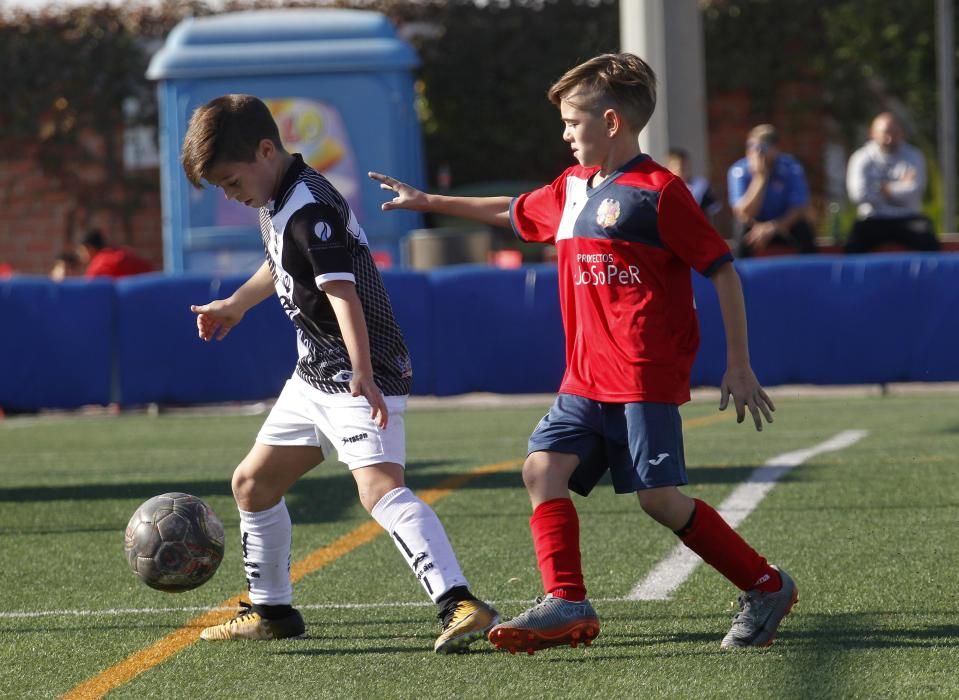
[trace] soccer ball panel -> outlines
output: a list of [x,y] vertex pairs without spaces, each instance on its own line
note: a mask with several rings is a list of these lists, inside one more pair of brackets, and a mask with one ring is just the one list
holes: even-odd
[[159,518],[156,524],[156,530],[158,531],[163,542],[182,542],[186,539],[194,525],[190,519],[191,513],[182,508],[179,512],[175,511],[166,514]]

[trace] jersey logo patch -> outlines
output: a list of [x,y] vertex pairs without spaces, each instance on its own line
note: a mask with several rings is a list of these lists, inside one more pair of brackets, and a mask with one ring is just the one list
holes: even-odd
[[324,222],[321,221],[316,224],[314,228],[314,234],[319,241],[324,242],[329,241],[332,236],[332,230],[330,226]]
[[616,199],[607,198],[600,203],[597,213],[597,224],[603,228],[609,228],[616,224],[621,212],[620,204]]

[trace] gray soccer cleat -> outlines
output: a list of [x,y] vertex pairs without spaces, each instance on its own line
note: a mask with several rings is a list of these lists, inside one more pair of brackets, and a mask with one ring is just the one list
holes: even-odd
[[721,642],[721,648],[728,649],[755,646],[762,647],[772,645],[780,624],[784,617],[789,614],[793,606],[798,600],[798,590],[790,576],[785,571],[773,566],[779,573],[783,584],[779,591],[768,593],[755,589],[741,593],[739,599],[740,610],[734,617],[732,626]]
[[519,651],[524,651],[531,655],[538,650],[554,646],[569,646],[576,648],[579,643],[589,646],[600,630],[599,620],[589,601],[572,602],[549,595],[537,599],[535,605],[511,620],[496,626],[489,632],[488,639],[496,648],[508,650],[512,655]]

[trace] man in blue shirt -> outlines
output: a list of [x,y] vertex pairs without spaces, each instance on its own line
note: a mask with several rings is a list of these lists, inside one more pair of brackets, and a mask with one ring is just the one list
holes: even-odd
[[779,151],[777,131],[771,124],[762,124],[750,130],[746,145],[746,156],[732,165],[728,172],[728,198],[737,222],[737,256],[744,257],[760,254],[774,243],[791,247],[800,253],[815,253],[815,234],[806,216],[806,209],[809,199],[809,191],[802,166],[793,156]]

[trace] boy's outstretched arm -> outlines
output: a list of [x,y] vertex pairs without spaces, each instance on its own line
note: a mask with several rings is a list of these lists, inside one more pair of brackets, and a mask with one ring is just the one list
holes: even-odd
[[746,407],[751,412],[757,430],[761,431],[763,427],[763,416],[769,423],[773,422],[772,412],[775,406],[758,381],[750,366],[746,317],[743,293],[739,277],[732,263],[725,263],[710,278],[714,285],[718,296],[725,330],[727,350],[727,368],[722,380],[720,410],[725,410],[731,394],[736,408],[737,422],[744,422]]
[[485,224],[507,228],[510,228],[509,208],[512,198],[507,196],[495,197],[457,197],[425,193],[387,175],[369,171],[368,176],[381,184],[379,188],[395,193],[394,199],[383,203],[381,207],[384,211],[403,209],[441,214],[474,220]]
[[199,337],[205,341],[213,339],[222,340],[232,328],[239,323],[248,310],[274,293],[274,282],[268,265],[265,261],[258,270],[239,288],[227,299],[212,301],[204,305],[192,305],[191,310],[196,316]]

